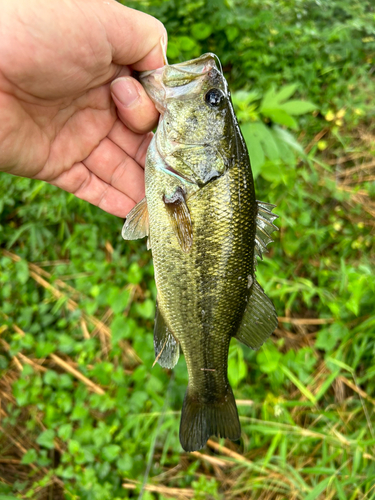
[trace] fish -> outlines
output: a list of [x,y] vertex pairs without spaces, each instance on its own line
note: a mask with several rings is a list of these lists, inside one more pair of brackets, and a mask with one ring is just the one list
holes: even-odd
[[188,373],[188,385],[182,407],[179,436],[182,449],[190,452],[203,448],[210,436],[240,440],[241,428],[235,400],[227,375],[229,345],[233,337],[252,349],[258,349],[277,327],[277,315],[273,304],[256,280],[256,263],[272,240],[270,235],[277,228],[273,223],[277,216],[272,211],[275,205],[257,201],[248,151],[235,115],[227,82],[216,54],[208,53],[192,60],[141,73],[138,78],[160,113],[159,124],[147,151],[145,170],[145,197],[129,212],[121,233],[125,240],[147,237],[147,247],[152,250],[157,296],[154,335],[155,360],[164,368],[174,368],[182,351],[185,357]]

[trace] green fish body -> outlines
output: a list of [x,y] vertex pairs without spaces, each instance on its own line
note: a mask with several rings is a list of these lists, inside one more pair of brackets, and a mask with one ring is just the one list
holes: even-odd
[[125,240],[148,236],[148,244],[152,251],[158,293],[154,337],[156,359],[162,367],[173,368],[182,349],[187,363],[189,382],[182,409],[179,440],[186,451],[201,449],[211,435],[237,440],[241,432],[235,400],[227,376],[227,365],[230,340],[234,337],[253,349],[259,348],[278,325],[275,309],[255,279],[256,255],[260,256],[271,239],[270,234],[276,227],[273,223],[272,205],[257,202],[247,149],[235,117],[226,81],[212,54],[207,54],[195,60],[163,68],[141,75],[141,82],[161,113],[158,129],[149,147],[146,163],[146,197],[128,215],[123,230]]

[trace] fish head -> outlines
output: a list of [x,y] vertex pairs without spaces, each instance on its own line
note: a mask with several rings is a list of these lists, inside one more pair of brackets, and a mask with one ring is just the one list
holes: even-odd
[[233,110],[227,83],[223,74],[220,63],[214,54],[208,53],[196,59],[173,65],[168,65],[153,71],[141,73],[140,77],[141,83],[161,114],[158,131],[159,138],[158,148],[164,158],[168,159],[174,169],[200,184],[204,184],[219,176],[225,171],[231,152],[228,146],[237,123]]

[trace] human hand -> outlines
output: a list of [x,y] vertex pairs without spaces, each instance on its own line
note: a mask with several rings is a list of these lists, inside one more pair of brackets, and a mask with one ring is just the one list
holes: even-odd
[[158,113],[138,81],[131,77],[132,70],[150,70],[164,65],[162,43],[166,44],[166,33],[162,24],[153,17],[121,5],[114,0],[71,0],[46,2],[42,0],[0,0],[0,170],[17,175],[46,181],[76,195],[114,215],[124,218],[134,205],[144,197],[144,175],[143,170],[147,148],[152,136],[151,130],[157,123]]

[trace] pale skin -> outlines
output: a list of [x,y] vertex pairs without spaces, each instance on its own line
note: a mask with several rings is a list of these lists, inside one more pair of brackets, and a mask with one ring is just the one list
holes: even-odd
[[167,39],[163,25],[153,17],[123,6],[113,0],[0,0],[0,171],[49,182],[119,217],[125,217],[134,205],[144,197],[144,167],[147,148],[159,115],[138,81],[130,76],[133,70],[139,71],[155,69],[164,64],[163,48]]

